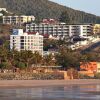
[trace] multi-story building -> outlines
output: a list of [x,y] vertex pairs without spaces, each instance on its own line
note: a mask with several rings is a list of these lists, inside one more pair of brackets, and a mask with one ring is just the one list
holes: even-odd
[[44,34],[52,35],[56,37],[58,36],[61,37],[59,36],[64,37],[62,36],[66,37],[64,36],[68,37],[69,36],[68,31],[69,30],[67,26],[65,25],[67,24],[52,24],[42,23],[38,25],[38,24],[33,23],[31,24],[27,24],[26,27],[26,32],[34,32],[32,31],[37,32],[39,32],[41,34],[46,35]]
[[3,24],[20,24],[18,25],[25,23],[31,22],[35,20],[35,17],[33,16],[27,16],[21,15],[23,16],[3,16]]
[[19,51],[24,50],[30,50],[34,53],[36,51],[37,51],[41,54],[43,55],[43,36],[39,35],[39,33],[23,33],[23,29],[13,29],[13,33],[14,34],[10,35],[10,49],[14,49]]
[[38,24],[32,23],[30,24],[26,24],[26,32],[39,32],[41,34],[45,35],[46,34],[51,35],[55,37],[68,37],[77,36],[78,35],[79,36],[86,37],[86,38],[91,36],[92,34],[93,29],[92,31],[92,25],[91,24],[81,25],[68,25],[64,23],[53,23],[55,24],[51,23],[42,23]]
[[96,34],[100,34],[100,24],[94,24],[93,27],[93,33]]
[[92,34],[93,33],[92,26],[91,24],[84,24],[82,25],[69,25],[69,35],[72,36],[76,36],[74,35],[86,38],[90,37]]

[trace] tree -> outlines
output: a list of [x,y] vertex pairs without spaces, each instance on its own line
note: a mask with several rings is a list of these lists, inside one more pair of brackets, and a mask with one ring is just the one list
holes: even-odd
[[78,69],[79,65],[79,59],[80,55],[79,54],[75,52],[70,50],[71,49],[66,49],[62,48],[59,53],[59,54],[56,55],[56,58],[59,65],[63,66],[63,67],[65,70],[69,68],[74,68]]
[[25,69],[26,67],[25,63],[23,62],[16,61],[15,64],[16,67],[20,69]]
[[0,63],[4,62],[2,61],[7,61],[8,60],[7,57],[8,51],[3,44],[1,47],[0,45]]
[[48,51],[48,49],[57,49],[58,47],[58,40],[55,40],[45,39],[43,45],[44,43],[44,51]]
[[44,56],[44,65],[48,66],[52,66],[55,65],[55,57],[51,54]]
[[59,20],[61,21],[59,22],[64,22],[68,24],[72,21],[71,20],[69,13],[67,11],[63,11],[60,16]]
[[38,64],[40,66],[42,63],[42,55],[39,54],[39,52],[35,51],[33,55],[33,64],[36,65],[36,68]]
[[26,51],[21,51],[20,53],[20,57],[21,57],[20,61],[26,63],[26,67],[29,68],[29,66],[31,66],[33,60],[33,56],[34,56],[32,52],[33,51],[29,51],[25,50]]

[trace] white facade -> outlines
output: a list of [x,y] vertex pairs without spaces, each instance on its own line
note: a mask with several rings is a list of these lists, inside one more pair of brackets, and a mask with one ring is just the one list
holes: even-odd
[[42,23],[38,25],[34,23],[30,24],[26,24],[26,32],[40,32],[38,33],[45,35],[43,34],[48,34],[54,36],[55,37],[59,36],[60,37],[71,37],[75,35],[81,36],[82,37],[86,37],[86,38],[91,36],[92,34],[92,25],[89,24],[85,25],[68,25],[64,23],[54,24],[52,24]]
[[97,73],[100,73],[100,62],[97,62]]
[[31,22],[35,20],[35,17],[33,16],[27,16],[23,15],[21,16],[3,16],[3,24],[21,24]]
[[69,27],[67,26],[65,25],[67,24],[51,24],[41,23],[38,25],[34,23],[30,24],[27,24],[26,27],[26,32],[39,32],[41,34],[45,35],[46,34],[51,35],[55,37],[59,37],[57,36],[62,37],[69,37],[69,35],[68,31]]
[[69,25],[69,32],[70,36],[78,35],[78,36],[87,38],[91,36],[93,32],[92,27],[92,25]]
[[3,16],[2,12],[1,14],[0,12],[0,16]]
[[22,31],[24,30],[20,29],[16,30],[18,29],[16,29],[14,30],[12,35],[10,35],[10,49],[15,49],[19,51],[24,50],[30,50],[34,53],[36,51],[38,51],[42,56],[43,54],[43,36],[39,35],[39,33],[33,34],[23,33]]
[[0,11],[6,11],[7,12],[6,8],[0,8]]

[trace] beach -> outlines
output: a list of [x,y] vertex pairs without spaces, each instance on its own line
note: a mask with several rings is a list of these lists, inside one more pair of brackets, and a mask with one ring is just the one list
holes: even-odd
[[45,87],[50,86],[59,86],[74,85],[90,85],[94,84],[92,85],[100,84],[100,80],[96,79],[76,79],[74,80],[0,80],[0,88],[4,88],[8,87],[12,88],[10,87],[36,87],[47,86]]

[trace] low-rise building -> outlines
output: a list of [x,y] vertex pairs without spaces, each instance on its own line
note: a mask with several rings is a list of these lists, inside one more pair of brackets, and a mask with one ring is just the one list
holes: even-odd
[[20,16],[3,16],[3,24],[20,24],[18,25],[25,23],[31,22],[35,20],[35,17],[33,16],[28,16],[22,15]]
[[38,51],[42,56],[43,54],[43,36],[39,35],[39,33],[25,33],[24,34],[23,29],[13,29],[13,33],[14,34],[10,35],[10,49],[15,49],[19,51],[24,50],[30,50],[34,53],[36,51]]
[[100,71],[100,62],[81,62],[80,65],[80,70],[83,71],[90,71],[95,73],[99,73]]

